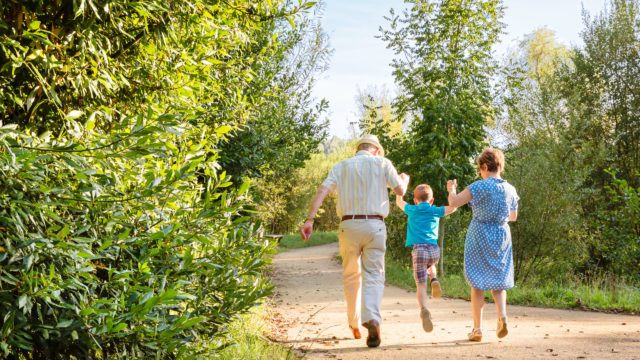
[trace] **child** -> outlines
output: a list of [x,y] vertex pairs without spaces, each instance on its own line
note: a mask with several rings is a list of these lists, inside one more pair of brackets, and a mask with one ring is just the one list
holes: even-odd
[[[396,204],[408,217],[406,246],[413,248],[412,253],[413,271],[417,289],[417,298],[421,311],[420,315],[423,328],[427,333],[433,330],[431,315],[426,306],[427,300],[427,286],[426,282],[427,276],[431,279],[432,292],[433,298],[441,297],[441,290],[439,282],[436,277],[436,266],[440,257],[440,252],[437,244],[439,219],[454,212],[457,208],[449,206],[433,206],[433,193],[431,187],[426,184],[420,184],[414,190],[414,205],[406,204],[402,198],[396,195]],[[402,173],[401,179],[408,185],[409,177]]]

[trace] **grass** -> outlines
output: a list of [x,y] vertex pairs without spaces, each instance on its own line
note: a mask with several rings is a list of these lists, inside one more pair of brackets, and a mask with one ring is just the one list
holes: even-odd
[[[632,286],[619,285],[613,286],[603,281],[595,281],[589,284],[578,283],[564,284],[549,284],[545,286],[532,286],[525,284],[519,285],[508,291],[508,304],[567,309],[575,308],[579,309],[612,312],[621,312],[635,314],[640,313],[640,289]],[[402,288],[416,290],[411,268],[388,258],[386,262],[386,276],[387,282]],[[461,274],[448,274],[444,276],[439,276],[443,289],[443,293],[445,297],[469,300],[469,287]],[[492,298],[489,291],[485,294],[488,301]]]
[[284,250],[302,248],[306,247],[322,245],[338,241],[337,232],[318,232],[312,234],[311,238],[307,241],[301,240],[300,235],[296,234],[285,235],[279,242],[279,248]]
[[263,335],[268,332],[267,305],[263,305],[256,308],[249,314],[244,315],[229,325],[229,334],[232,340],[236,344],[226,348],[219,353],[219,359],[226,360],[244,359],[249,360],[261,360],[265,359],[292,360],[299,359],[291,349],[271,341]]
[[[612,312],[619,312],[636,314],[640,313],[640,288],[601,280],[585,283],[579,280],[568,280],[564,284],[550,283],[543,286],[536,286],[528,284],[519,284],[508,292],[508,304],[567,309],[579,309]],[[416,290],[411,267],[402,264],[386,256],[386,279],[388,283],[405,289]],[[337,241],[337,234],[333,232],[321,232],[313,234],[309,241],[303,242],[297,234],[284,236],[280,242],[280,249],[291,249],[321,245]],[[469,300],[469,287],[461,274],[449,274],[440,277],[445,297]],[[491,300],[490,292],[486,292],[486,300]]]
[[[246,359],[249,360],[277,359],[292,360],[299,359],[291,349],[270,340],[263,335],[268,332],[268,305],[261,305],[253,310],[250,314],[244,315],[229,325],[229,336],[234,345],[227,347],[219,353],[217,358],[224,360]],[[300,248],[321,245],[338,241],[336,232],[323,233],[319,232],[312,235],[311,239],[305,242],[300,239],[299,235],[286,235],[279,241],[279,250],[283,250]]]

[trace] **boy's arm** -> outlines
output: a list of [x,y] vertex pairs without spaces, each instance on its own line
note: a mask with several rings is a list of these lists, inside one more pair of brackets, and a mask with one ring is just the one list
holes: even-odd
[[396,195],[396,203],[399,208],[404,212],[404,207],[405,209],[406,202],[404,201],[402,196]]
[[445,206],[445,211],[444,215],[446,216],[449,215],[457,210],[457,207],[451,206]]

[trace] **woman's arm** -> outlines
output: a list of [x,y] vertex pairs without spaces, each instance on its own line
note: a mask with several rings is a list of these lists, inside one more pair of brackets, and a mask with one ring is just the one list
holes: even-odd
[[468,189],[464,189],[461,193],[457,194],[453,193],[449,193],[448,198],[449,206],[456,207],[456,208],[464,205],[471,201],[472,197],[471,193]]
[[517,210],[514,210],[510,211],[508,220],[509,222],[513,222],[517,220],[518,214]]

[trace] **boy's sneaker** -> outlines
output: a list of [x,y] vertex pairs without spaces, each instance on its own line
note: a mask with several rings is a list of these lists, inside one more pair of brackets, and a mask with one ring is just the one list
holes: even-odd
[[426,308],[422,308],[420,314],[420,315],[422,322],[422,326],[425,332],[431,332],[433,329],[433,324],[431,319],[431,315],[428,309]]
[[431,282],[431,294],[432,298],[437,299],[441,298],[442,294],[442,291],[440,283],[437,279],[433,279]]

